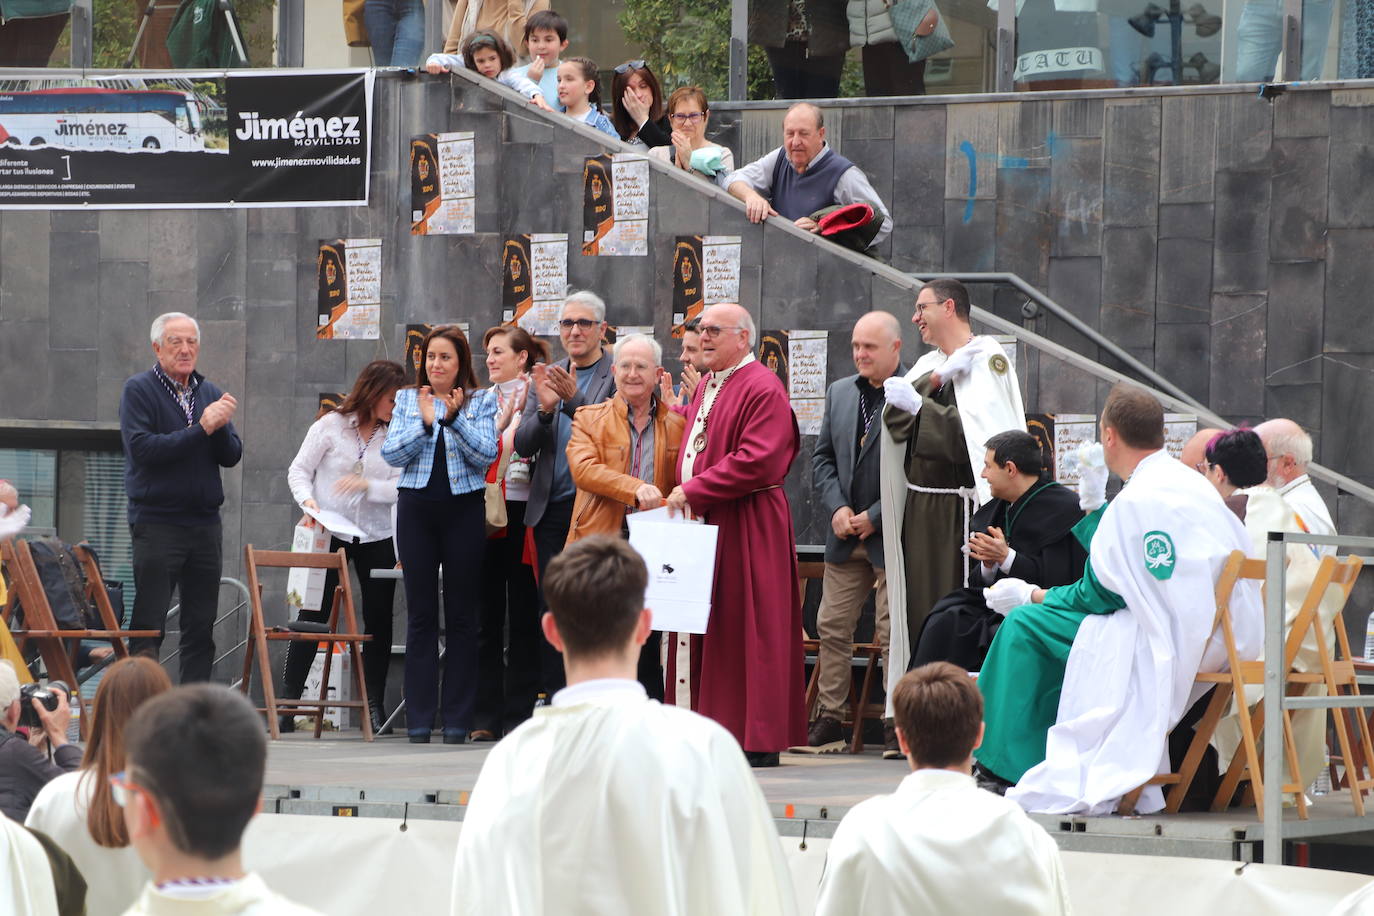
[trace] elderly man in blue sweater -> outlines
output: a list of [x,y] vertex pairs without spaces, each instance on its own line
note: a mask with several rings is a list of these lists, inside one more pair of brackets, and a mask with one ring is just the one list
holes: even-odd
[[826,131],[821,109],[812,103],[800,102],[788,108],[783,121],[783,145],[733,172],[726,181],[729,194],[744,202],[750,222],[761,222],[771,216],[782,216],[806,231],[817,232],[819,228],[812,214],[831,206],[867,203],[873,208],[875,217],[881,217],[881,224],[868,245],[879,245],[891,231],[891,216],[862,169],[833,150],[826,141]]
[[[219,509],[224,497],[219,468],[236,466],[242,455],[242,443],[231,422],[238,403],[195,370],[200,344],[199,324],[190,315],[174,312],[158,316],[151,325],[151,340],[157,364],[125,382],[120,405],[121,434],[126,458],[125,476],[136,591],[131,628],[163,630],[174,587],[179,590],[181,642],[181,683],[210,680],[214,657],[213,631],[221,572],[221,525]],[[160,638],[132,640],[131,650],[159,652]]]

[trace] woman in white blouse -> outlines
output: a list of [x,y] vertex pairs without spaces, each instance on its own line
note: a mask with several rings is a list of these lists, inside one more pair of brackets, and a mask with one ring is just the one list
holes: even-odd
[[[286,475],[294,498],[303,509],[338,513],[364,534],[344,539],[331,531],[330,551],[344,549],[359,579],[365,632],[373,636],[362,648],[364,675],[373,730],[377,733],[385,719],[384,694],[392,647],[395,579],[373,579],[373,569],[391,569],[396,565],[392,510],[396,500],[400,469],[389,466],[380,455],[398,391],[405,383],[404,369],[393,361],[379,360],[366,365],[340,407],[320,416],[309,430]],[[281,694],[283,699],[299,699],[315,654],[315,643],[292,641],[288,651]],[[328,620],[338,576],[331,571],[326,579],[320,610],[301,609],[298,619],[322,624]],[[284,731],[294,730],[294,716],[282,715],[280,725]],[[311,527],[318,523],[307,513],[300,523]]]
[[490,328],[483,337],[488,375],[502,409],[513,399],[517,402],[511,424],[503,431],[497,465],[509,459],[502,487],[507,513],[507,527],[489,536],[482,571],[478,647],[478,681],[472,741],[497,741],[531,715],[539,690],[539,641],[543,639],[539,621],[538,596],[531,566],[524,562],[525,516],[533,462],[514,453],[514,437],[529,388],[529,373],[536,362],[549,362],[548,345],[519,327],[501,326]]
[[32,804],[24,824],[46,834],[71,856],[87,883],[86,911],[89,916],[114,916],[127,910],[139,895],[150,876],[130,842],[121,811],[112,798],[109,777],[125,769],[126,756],[122,737],[127,722],[143,702],[173,688],[167,673],[154,659],[142,655],[116,661],[103,675],[91,708],[91,731],[80,769],[60,775],[45,785]]

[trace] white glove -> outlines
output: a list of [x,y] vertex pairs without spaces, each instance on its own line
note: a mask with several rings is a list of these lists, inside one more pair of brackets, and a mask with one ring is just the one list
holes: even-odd
[[1017,578],[1006,578],[997,581],[993,586],[983,589],[984,601],[992,611],[1002,616],[1015,607],[1032,603],[1032,595],[1036,586]]
[[1105,492],[1109,471],[1105,464],[1103,449],[1099,442],[1081,444],[1077,451],[1080,472],[1079,491],[1080,507],[1086,512],[1092,512],[1106,503]]
[[918,415],[922,404],[922,399],[910,381],[894,376],[885,380],[884,385],[885,398],[887,404],[914,415]]
[[952,352],[943,365],[934,370],[938,373],[942,383],[955,380],[968,374],[978,354],[975,346],[972,342]]

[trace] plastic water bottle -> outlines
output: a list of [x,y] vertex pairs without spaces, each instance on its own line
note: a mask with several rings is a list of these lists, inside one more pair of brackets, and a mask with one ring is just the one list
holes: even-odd
[[1364,651],[1364,658],[1370,660],[1374,660],[1374,611],[1370,615],[1367,619],[1366,633]]
[[1324,757],[1323,765],[1321,769],[1309,790],[1309,794],[1314,797],[1326,795],[1330,793],[1332,788],[1330,773],[1330,756],[1328,752]]

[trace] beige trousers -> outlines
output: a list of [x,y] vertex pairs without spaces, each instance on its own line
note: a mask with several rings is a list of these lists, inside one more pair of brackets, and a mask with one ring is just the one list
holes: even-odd
[[888,665],[889,619],[885,570],[872,566],[864,542],[859,542],[846,562],[825,564],[822,599],[818,611],[817,627],[820,645],[818,660],[820,671],[818,690],[820,715],[829,715],[843,721],[851,682],[854,632],[868,595],[876,586],[876,615],[874,640],[883,646],[882,662],[885,673]]

